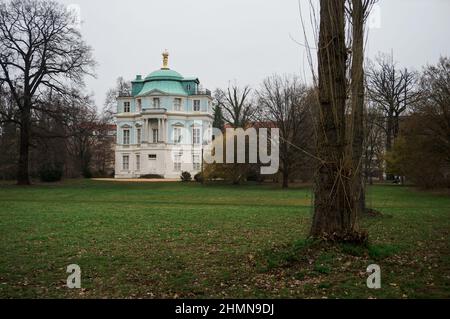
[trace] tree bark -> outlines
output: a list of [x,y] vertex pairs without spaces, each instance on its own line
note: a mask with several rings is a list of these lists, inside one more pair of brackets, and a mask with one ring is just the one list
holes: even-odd
[[359,216],[365,212],[365,198],[364,194],[365,190],[362,170],[363,168],[362,158],[363,154],[364,136],[364,98],[365,94],[364,85],[364,19],[365,12],[364,11],[363,0],[352,0],[352,30],[353,38],[352,49],[351,84],[352,128],[352,154],[353,170],[354,174],[352,182],[352,192],[353,196],[352,200],[353,208],[356,212]]
[[287,167],[285,166],[283,169],[282,173],[283,177],[282,184],[282,188],[285,189],[289,188],[289,172]]
[[20,137],[19,148],[19,158],[17,176],[17,185],[30,185],[29,170],[29,153],[31,122],[31,102],[26,102],[21,113]]
[[[391,115],[389,115],[387,119],[386,134],[386,152],[390,152],[392,150],[393,140],[393,129],[394,125],[393,120],[393,116]],[[386,174],[386,180],[391,181],[389,180],[394,180],[394,176],[390,173]],[[386,171],[390,172],[389,171],[389,167],[386,167]]]
[[318,56],[319,80],[319,97],[320,107],[317,151],[321,162],[316,176],[315,189],[314,217],[310,234],[312,237],[336,240],[344,240],[349,236],[353,236],[357,227],[357,217],[352,212],[349,182],[351,171],[351,163],[346,156],[345,108],[346,98],[346,70],[347,52],[345,44],[345,0],[320,0],[320,27]]

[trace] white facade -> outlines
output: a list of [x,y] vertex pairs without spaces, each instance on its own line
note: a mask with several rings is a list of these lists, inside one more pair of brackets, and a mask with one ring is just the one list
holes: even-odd
[[202,149],[211,142],[213,117],[212,112],[212,99],[209,90],[200,90],[198,78],[185,78],[168,68],[165,59],[165,66],[160,70],[154,72],[144,79],[139,76],[132,83],[133,87],[130,96],[122,96],[117,99],[117,141],[115,153],[115,178],[137,178],[149,175],[156,175],[165,178],[179,178],[183,171],[188,171],[193,176],[201,171],[201,163]]

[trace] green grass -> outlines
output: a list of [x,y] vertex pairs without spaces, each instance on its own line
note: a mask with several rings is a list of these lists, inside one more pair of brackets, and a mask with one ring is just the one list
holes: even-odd
[[[0,297],[7,298],[94,298],[98,297],[117,298],[220,298],[224,297],[243,298],[281,297],[296,298],[381,298],[450,297],[450,261],[449,256],[450,196],[444,194],[421,192],[411,188],[395,186],[375,186],[370,188],[367,197],[369,206],[383,212],[385,216],[364,219],[361,225],[369,231],[370,242],[367,248],[347,245],[328,246],[306,239],[312,216],[312,193],[308,187],[300,187],[284,191],[273,185],[250,185],[240,186],[169,183],[150,184],[97,182],[76,180],[54,185],[37,185],[25,188],[4,184],[0,186]],[[372,263],[380,264],[382,271],[382,289],[376,291],[366,288],[366,267]],[[66,266],[73,263],[80,265],[82,272],[82,290],[69,290],[66,286]]]

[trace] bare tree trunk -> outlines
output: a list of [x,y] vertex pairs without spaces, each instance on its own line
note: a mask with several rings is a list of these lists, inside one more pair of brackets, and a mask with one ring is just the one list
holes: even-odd
[[[287,141],[284,141],[282,145],[282,166],[283,164],[282,171],[282,188],[286,190],[289,186],[289,169],[290,163],[288,146]],[[283,135],[284,136],[288,136],[288,133],[287,135],[285,131]]]
[[31,122],[31,108],[30,103],[25,103],[21,115],[20,135],[19,150],[19,158],[17,176],[17,185],[30,185],[29,170],[29,153]]
[[362,170],[363,168],[362,158],[363,154],[364,136],[364,97],[365,95],[364,88],[364,20],[365,12],[363,4],[363,0],[352,0],[352,32],[353,36],[352,51],[353,53],[351,71],[351,89],[352,123],[352,152],[353,170],[354,174],[352,184],[353,204],[353,208],[356,212],[359,216],[365,212],[365,198],[364,194],[365,190]]
[[320,27],[318,61],[319,72],[319,95],[320,107],[317,150],[321,161],[315,181],[315,208],[311,232],[311,237],[343,240],[354,235],[357,228],[357,215],[352,213],[349,181],[351,170],[351,162],[346,157],[345,111],[346,95],[346,69],[347,53],[345,43],[345,0],[320,0]]
[[282,179],[283,177],[282,183],[282,187],[283,189],[287,189],[289,186],[289,171],[286,165],[287,164],[283,164],[285,165],[282,172]]
[[[387,119],[386,138],[386,152],[390,152],[392,150],[393,138],[393,129],[394,125],[393,120],[393,116],[389,115]],[[386,175],[386,180],[394,180],[394,176],[390,173]],[[389,173],[389,167],[386,167],[386,169]]]

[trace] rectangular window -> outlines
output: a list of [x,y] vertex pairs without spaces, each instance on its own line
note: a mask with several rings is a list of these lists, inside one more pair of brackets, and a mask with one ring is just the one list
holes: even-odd
[[142,101],[143,100],[139,99],[137,101],[137,108],[138,110],[136,111],[141,112],[142,108]]
[[156,109],[160,108],[160,99],[158,98],[153,98],[153,108],[158,108]]
[[180,127],[175,127],[173,130],[173,141],[176,145],[177,144],[181,143],[182,140],[182,136],[181,129]]
[[130,102],[124,102],[124,113],[129,113],[130,111]]
[[122,169],[125,170],[129,170],[129,155],[124,155],[122,159]]
[[153,129],[153,143],[156,144],[158,143],[159,135],[158,129]]
[[123,131],[123,144],[125,145],[129,145],[130,143],[130,130],[126,129],[124,130]]
[[194,154],[193,157],[193,170],[199,171],[201,168],[201,166],[200,155],[196,154]]
[[149,156],[149,160],[156,160],[157,159],[157,155],[155,154],[149,154],[148,158]]
[[141,129],[137,129],[137,137],[136,141],[137,139],[137,144],[141,144]]
[[141,163],[141,159],[140,154],[136,154],[136,171],[140,171]]
[[195,112],[199,112],[200,110],[200,100],[195,100],[193,101],[194,103],[193,111]]
[[200,128],[193,128],[192,143],[196,145],[202,144],[200,142]]
[[182,110],[181,105],[182,101],[181,98],[175,98],[174,101],[174,110],[176,111],[180,111]]
[[180,153],[176,154],[175,153],[174,160],[174,171],[178,171],[177,172],[181,171],[181,164],[182,160],[181,162],[182,154]]

